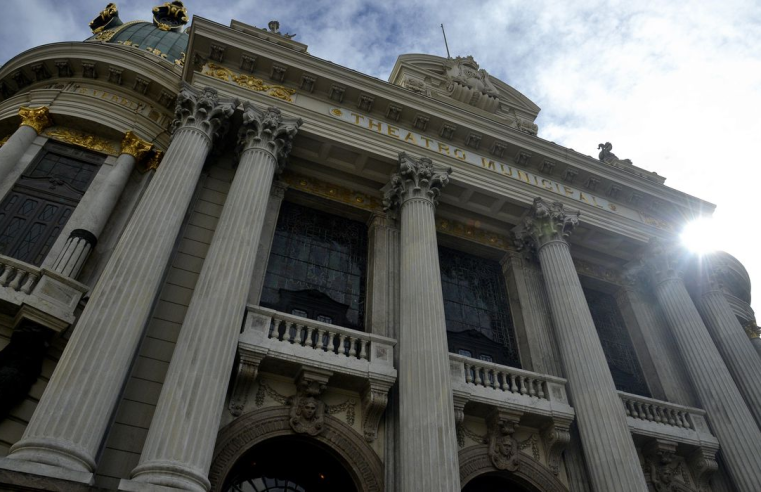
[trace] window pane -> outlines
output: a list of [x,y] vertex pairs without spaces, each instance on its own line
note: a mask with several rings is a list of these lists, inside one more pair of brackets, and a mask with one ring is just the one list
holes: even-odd
[[648,388],[640,367],[623,319],[613,296],[605,293],[585,288],[584,292],[604,353],[612,374],[617,390],[650,397]]
[[520,363],[507,296],[507,291],[501,267],[497,262],[477,257],[458,251],[440,247],[439,256],[445,312],[445,317],[450,344],[477,347],[473,352],[481,353],[483,347],[492,347],[494,351],[491,360],[501,364],[520,367]]
[[[326,322],[363,330],[367,255],[367,227],[363,224],[317,210],[286,202],[281,206],[267,269],[261,303],[264,306],[289,312],[294,308],[322,316]],[[323,298],[314,294],[319,293]]]

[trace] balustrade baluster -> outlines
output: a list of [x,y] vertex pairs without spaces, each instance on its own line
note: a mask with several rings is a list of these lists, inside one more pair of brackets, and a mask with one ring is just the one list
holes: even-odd
[[532,378],[527,378],[529,391],[529,396],[532,397],[536,397],[537,393],[535,386],[536,380]]
[[475,370],[476,379],[475,384],[478,385],[482,385],[483,383],[482,375],[481,374],[482,368],[478,367],[476,367]]
[[26,272],[22,270],[18,270],[18,271],[12,282],[11,282],[9,286],[12,290],[19,291],[21,287],[22,283],[22,280],[25,276]]
[[369,344],[369,341],[361,340],[363,339],[358,339],[360,350],[358,356],[360,360],[362,360],[367,359],[367,355],[368,349],[367,345]]
[[625,412],[627,416],[632,416],[632,412],[631,408],[632,402],[629,400],[623,400],[625,409]]
[[357,339],[355,338],[349,337],[350,348],[349,351],[349,357],[353,357],[352,358],[356,357],[356,345]]
[[528,393],[527,387],[527,379],[524,375],[519,378],[520,384],[520,394],[524,395]]
[[314,332],[315,330],[313,326],[309,325],[306,326],[306,331],[305,346],[307,347],[314,348],[315,344],[314,336]]
[[517,393],[518,389],[516,381],[516,377],[514,374],[510,374],[510,392],[513,393]]
[[545,382],[543,381],[537,380],[538,394],[538,398],[543,399],[545,399],[545,394],[546,396],[544,389]]
[[15,268],[5,264],[5,268],[3,272],[0,276],[0,285],[5,286],[7,286],[10,281],[12,280],[12,275],[15,273],[16,269]]
[[470,384],[471,383],[473,382],[473,377],[471,374],[471,368],[470,364],[466,363],[464,363],[465,377],[466,383]]
[[26,294],[30,294],[35,284],[38,277],[36,274],[30,272],[27,276],[26,281],[21,289],[22,292]]

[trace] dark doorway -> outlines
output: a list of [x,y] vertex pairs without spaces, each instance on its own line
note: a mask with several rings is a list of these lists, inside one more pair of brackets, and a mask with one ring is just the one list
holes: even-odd
[[472,480],[463,488],[463,492],[532,492],[534,489],[527,486],[522,486],[512,480],[505,477],[498,473],[490,473],[478,477]]
[[223,491],[229,492],[356,492],[356,488],[349,474],[331,450],[312,440],[293,436],[270,439],[256,446],[240,458],[226,479]]

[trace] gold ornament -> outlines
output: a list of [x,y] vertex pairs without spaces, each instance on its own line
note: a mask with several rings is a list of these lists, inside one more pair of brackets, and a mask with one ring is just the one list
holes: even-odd
[[7,142],[10,137],[10,135],[6,135],[1,141],[0,139],[0,147],[1,147]]
[[152,149],[152,144],[143,140],[138,137],[131,131],[127,131],[121,143],[121,154],[127,154],[133,156],[138,162]]
[[31,127],[39,134],[46,128],[53,123],[48,107],[44,106],[36,108],[27,107],[21,106],[18,113],[22,120],[20,126],[27,126]]
[[371,211],[378,211],[382,210],[382,204],[379,199],[341,186],[335,185],[309,177],[296,174],[286,169],[280,179],[293,188],[315,195],[339,202],[358,208]]
[[103,31],[111,22],[114,18],[118,17],[118,9],[116,3],[109,3],[104,10],[102,10],[98,16],[89,23],[89,25],[93,33],[99,33]]
[[93,151],[115,156],[119,156],[119,148],[112,142],[103,138],[90,134],[66,128],[53,128],[45,131],[44,135],[56,140],[85,148]]
[[145,173],[151,170],[156,170],[159,166],[162,159],[164,155],[163,151],[156,149],[154,151],[149,159],[145,160],[143,164],[139,168],[140,173]]
[[277,85],[268,85],[261,79],[251,76],[241,74],[237,74],[228,68],[212,63],[208,63],[205,68],[204,74],[227,82],[231,82],[250,90],[258,92],[264,92],[272,97],[278,98],[287,102],[292,102],[291,96],[297,92],[293,89]]

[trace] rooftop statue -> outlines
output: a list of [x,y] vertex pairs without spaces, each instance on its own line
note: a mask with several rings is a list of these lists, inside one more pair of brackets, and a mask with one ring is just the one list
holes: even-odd
[[171,2],[167,2],[161,5],[155,6],[152,11],[154,24],[160,29],[166,31],[178,31],[190,20],[187,14],[187,10],[182,1],[176,0]]
[[489,96],[498,97],[498,92],[496,88],[492,83],[486,70],[480,69],[478,64],[470,54],[466,57],[458,57],[448,60],[446,75],[452,82],[460,84],[468,88]]
[[296,34],[292,34],[282,33],[278,30],[280,25],[278,21],[274,20],[273,20],[268,23],[268,27],[271,33],[280,35],[288,39],[291,39],[296,36]]
[[613,165],[621,163],[621,164],[625,164],[632,165],[632,161],[628,159],[619,159],[612,151],[612,145],[609,141],[604,144],[600,143],[598,146],[598,149],[602,149],[599,155],[599,160],[608,164]]
[[108,29],[122,25],[121,21],[118,14],[118,6],[114,3],[110,3],[88,24],[93,33],[98,33],[106,29]]

